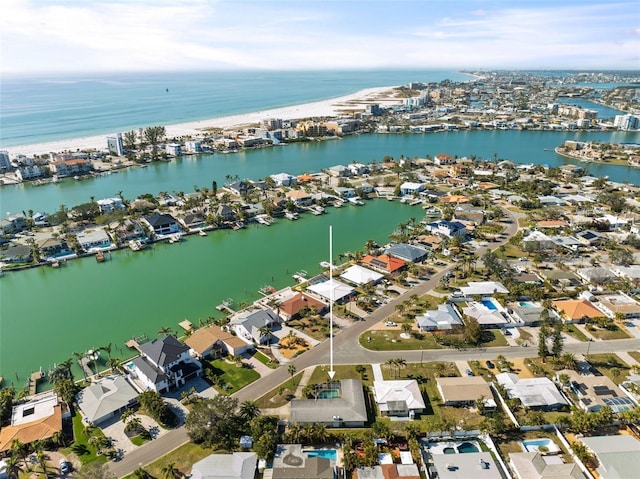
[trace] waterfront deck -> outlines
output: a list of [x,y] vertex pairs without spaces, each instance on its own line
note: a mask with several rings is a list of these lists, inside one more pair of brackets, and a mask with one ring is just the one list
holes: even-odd
[[36,394],[37,392],[37,383],[42,380],[44,376],[42,372],[40,372],[42,371],[32,372],[29,378],[29,395],[32,396]]
[[192,331],[193,329],[193,325],[190,321],[186,319],[177,324],[186,331]]

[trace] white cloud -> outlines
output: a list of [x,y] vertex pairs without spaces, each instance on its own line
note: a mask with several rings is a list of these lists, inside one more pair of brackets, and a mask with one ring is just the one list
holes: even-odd
[[293,1],[98,0],[89,2],[78,0],[4,0],[1,19],[3,71],[70,70],[149,70],[203,68],[260,68],[278,69],[396,67],[429,68],[486,67],[639,68],[636,58],[640,47],[637,3],[628,0],[612,4],[604,0],[564,4],[546,1],[512,1],[481,3],[471,0],[456,2],[422,2],[333,1],[311,4]]

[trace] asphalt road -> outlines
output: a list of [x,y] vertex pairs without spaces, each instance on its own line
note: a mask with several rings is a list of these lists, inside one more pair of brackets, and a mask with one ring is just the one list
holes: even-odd
[[[461,350],[370,351],[360,346],[358,340],[362,333],[395,312],[395,306],[415,294],[419,296],[435,288],[444,274],[455,266],[454,264],[432,276],[381,307],[362,320],[339,332],[333,339],[334,365],[383,363],[388,359],[401,356],[408,362],[472,360],[494,359],[499,353],[508,358],[525,357],[536,357],[538,348],[515,346],[484,348],[473,348]],[[130,453],[118,462],[109,463],[110,470],[119,477],[125,476],[137,468],[152,462],[188,441],[188,436],[185,428],[182,426]],[[255,400],[278,386],[289,378],[288,365],[284,365],[233,394],[240,402],[250,399]],[[640,350],[640,338],[610,341],[596,341],[589,343],[566,344],[564,350],[573,353],[586,353],[588,346],[590,353],[597,353]],[[330,364],[330,342],[326,340],[299,356],[289,363],[295,365],[297,372],[313,366]],[[512,222],[507,224],[506,235],[502,241],[490,244],[497,249],[518,231],[517,218],[505,209]],[[488,248],[487,246],[476,252],[480,257]]]

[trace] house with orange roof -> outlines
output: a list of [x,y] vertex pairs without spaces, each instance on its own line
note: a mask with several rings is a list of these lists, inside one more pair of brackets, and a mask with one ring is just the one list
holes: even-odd
[[11,424],[0,429],[0,453],[8,451],[14,440],[27,444],[40,440],[48,439],[62,429],[62,418],[69,415],[68,410],[63,413],[62,406],[56,394],[48,394],[12,407]]
[[283,301],[282,302],[277,309],[281,318],[285,321],[292,319],[298,316],[303,309],[308,308],[314,309],[322,314],[327,307],[327,304],[303,293],[298,293]]
[[431,172],[431,176],[434,178],[439,179],[445,178],[449,176],[449,174],[447,171],[438,169]]
[[471,173],[471,170],[469,166],[465,164],[459,163],[455,163],[457,164],[452,164],[449,168],[449,174],[454,177],[467,176]]
[[582,322],[586,320],[607,317],[604,313],[598,309],[589,301],[585,299],[581,299],[579,300],[558,300],[552,302],[553,307],[558,311],[565,322],[572,322],[570,323]]
[[486,190],[494,189],[500,187],[497,184],[489,182],[479,182],[477,185],[478,188]]
[[542,229],[549,228],[563,228],[569,226],[567,222],[563,220],[544,220],[539,222],[538,221],[537,226]]
[[448,154],[436,154],[434,157],[434,164],[443,166],[446,165],[451,165],[455,163],[456,162],[454,158],[450,155]]
[[290,199],[298,206],[305,206],[310,205],[313,201],[312,195],[301,190],[290,190],[285,193],[285,196]]
[[297,181],[301,183],[305,183],[313,181],[316,177],[314,175],[308,174],[303,174],[298,176],[297,177]]
[[78,158],[76,159],[71,159],[59,161],[53,161],[49,163],[49,167],[52,173],[61,178],[71,176],[89,173],[93,168],[92,162],[87,159]]
[[386,254],[383,254],[376,257],[369,255],[364,256],[362,260],[363,263],[369,265],[371,268],[384,273],[392,273],[400,270],[406,266],[406,262],[400,259],[390,256]]
[[253,348],[247,343],[236,336],[224,330],[218,326],[209,326],[195,330],[184,342],[190,349],[190,354],[199,358],[204,357],[221,357],[228,354],[232,356],[242,354]]
[[468,197],[461,195],[450,195],[442,198],[441,201],[444,203],[465,203],[470,201]]

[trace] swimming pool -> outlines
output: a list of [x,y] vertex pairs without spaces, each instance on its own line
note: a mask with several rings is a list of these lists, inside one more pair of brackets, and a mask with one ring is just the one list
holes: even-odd
[[493,301],[492,301],[488,299],[483,299],[480,303],[488,309],[494,311],[492,310],[497,310],[497,308]]
[[318,457],[326,458],[333,462],[337,462],[337,449],[307,449],[302,451],[306,456],[307,458]]
[[318,392],[318,399],[332,399],[339,398],[340,396],[340,390],[338,389],[325,389]]
[[[526,440],[521,442],[523,449],[527,452],[557,452],[561,449],[550,439],[546,438],[540,438],[538,439]],[[546,449],[543,451],[539,451],[541,447]]]
[[456,446],[459,453],[473,453],[480,452],[479,448],[474,444],[469,442],[464,442]]
[[521,301],[517,303],[520,305],[518,306],[525,308],[534,308],[535,306],[535,305],[529,302],[525,301]]

